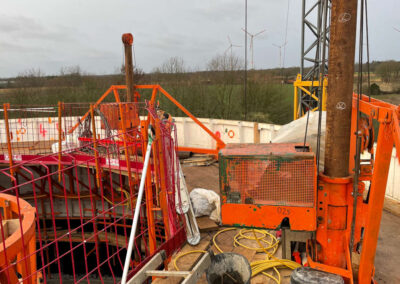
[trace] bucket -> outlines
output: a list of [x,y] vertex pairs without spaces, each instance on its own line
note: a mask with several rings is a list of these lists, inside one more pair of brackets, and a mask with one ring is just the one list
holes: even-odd
[[206,272],[207,280],[209,284],[245,284],[250,283],[251,275],[251,268],[249,263],[247,259],[243,256],[239,254],[235,253],[222,253],[220,254],[211,256],[211,264]]

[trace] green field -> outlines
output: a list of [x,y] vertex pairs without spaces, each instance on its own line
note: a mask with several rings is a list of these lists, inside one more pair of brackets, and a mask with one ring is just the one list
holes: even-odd
[[[244,120],[281,124],[288,123],[292,119],[293,99],[293,85],[284,85],[276,83],[261,83],[250,81],[248,85],[247,96],[247,117],[245,117],[245,102],[243,85],[234,83],[230,84],[217,83],[213,84],[208,84],[192,82],[188,83],[183,82],[175,83],[166,82],[161,86],[197,117],[204,117],[221,119]],[[58,101],[69,102],[95,102],[109,87],[113,83],[97,79],[85,78],[76,86],[58,86],[24,87],[4,89],[0,90],[0,103],[9,103],[13,105],[56,105]],[[185,116],[182,112],[164,97],[160,97],[160,107],[175,116]],[[147,100],[150,96],[150,92],[144,92],[142,98]],[[123,83],[116,80],[115,84]],[[107,101],[112,101],[112,95]]]
[[[184,106],[197,117],[253,121],[278,124],[284,124],[292,121],[293,107],[293,87],[291,83],[296,77],[299,68],[294,68],[262,70],[248,70],[247,97],[244,97],[243,70],[239,70],[205,71],[176,73],[155,72],[146,74],[136,70],[134,77],[136,84],[159,84]],[[45,76],[38,71],[31,70],[15,78],[0,81],[5,84],[0,85],[0,103],[9,103],[13,105],[55,105],[60,101],[68,103],[74,103],[95,102],[112,85],[120,85],[125,83],[124,74],[104,75],[99,76],[83,75],[78,67],[68,73],[63,73],[57,76]],[[393,66],[394,62],[373,62],[370,70],[377,70],[370,75],[371,81],[377,91],[375,98],[395,104],[400,104],[400,69],[388,72],[386,66]],[[174,116],[185,116],[182,112],[164,97],[160,97],[160,107]],[[363,75],[363,93],[368,94],[367,73]],[[150,97],[150,91],[142,93],[142,101]],[[355,73],[354,82],[354,90],[357,91],[357,73]],[[105,101],[113,101],[112,95]],[[124,91],[120,96],[124,100]],[[394,65],[400,67],[400,63]]]

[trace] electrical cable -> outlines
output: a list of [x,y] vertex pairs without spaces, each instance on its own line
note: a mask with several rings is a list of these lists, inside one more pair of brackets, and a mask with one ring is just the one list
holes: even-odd
[[326,46],[327,38],[327,23],[329,8],[328,10],[329,4],[329,0],[325,0],[321,3],[323,3],[323,28],[322,26],[323,32],[323,36],[322,43],[323,41],[322,58],[322,69],[320,73],[319,84],[319,93],[321,94],[321,98],[318,102],[318,107],[319,113],[318,118],[317,141],[316,157],[317,165],[317,173],[319,176],[320,170],[321,142],[322,120],[322,114],[323,108],[322,101],[324,93],[324,83],[325,75],[327,70],[326,61],[326,54],[327,44]]
[[284,68],[285,64],[286,48],[287,39],[288,29],[289,16],[290,6],[290,0],[286,0],[288,1],[287,9],[286,20],[285,37],[284,43],[285,43],[284,47],[282,63],[282,69]]
[[349,246],[350,252],[353,252],[354,243],[355,227],[357,207],[357,202],[359,193],[358,192],[359,177],[360,167],[361,143],[361,138],[359,132],[359,128],[361,116],[360,109],[360,101],[362,94],[363,70],[363,55],[364,23],[364,12],[365,14],[364,6],[365,0],[361,0],[360,14],[359,37],[359,50],[358,69],[357,96],[357,100],[356,109],[357,113],[356,122],[356,127],[354,135],[356,136],[356,146],[354,159],[355,161],[354,169],[353,186],[353,207],[351,227],[350,240]]
[[367,62],[368,86],[368,91],[369,103],[371,100],[371,93],[370,72],[370,62],[369,37],[368,12],[367,0],[365,0],[365,24],[366,38],[367,50],[366,48],[367,54]]
[[[301,266],[301,265],[293,261],[285,259],[280,259],[274,256],[279,246],[279,240],[272,234],[266,230],[254,229],[241,229],[233,238],[233,243],[234,247],[241,247],[259,252],[263,252],[267,255],[265,260],[254,261],[250,265],[252,272],[252,277],[261,274],[271,279],[278,284],[281,284],[281,276],[278,269],[285,268],[294,269]],[[223,233],[228,231],[237,230],[237,228],[227,228],[217,232],[212,239],[213,244],[219,253],[223,253],[223,250],[218,245],[216,241],[218,236]],[[177,262],[180,258],[193,253],[207,253],[203,250],[193,250],[181,254],[176,257],[173,262],[174,268],[179,272],[179,268]],[[245,239],[253,241],[256,241],[259,247],[250,247],[240,242],[241,239]],[[272,269],[276,273],[277,277],[265,271]],[[251,232],[254,236],[248,236]],[[263,243],[268,244],[264,247]]]

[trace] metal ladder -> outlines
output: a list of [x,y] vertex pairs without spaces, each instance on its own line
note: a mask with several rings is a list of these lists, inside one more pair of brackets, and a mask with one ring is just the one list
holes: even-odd
[[205,253],[197,263],[194,268],[190,271],[177,271],[157,270],[164,262],[166,259],[166,254],[164,250],[159,252],[141,269],[126,283],[129,284],[140,284],[150,277],[177,277],[184,278],[183,284],[195,284],[202,275],[211,264],[211,257],[209,252]]

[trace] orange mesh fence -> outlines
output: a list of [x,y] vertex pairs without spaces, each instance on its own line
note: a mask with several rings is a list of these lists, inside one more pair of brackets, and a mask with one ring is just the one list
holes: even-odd
[[222,189],[228,203],[241,203],[267,205],[300,206],[312,207],[314,202],[314,190],[315,168],[314,159],[273,159],[253,157],[254,158],[224,157],[224,164],[225,173],[220,173],[226,176],[226,183]]

